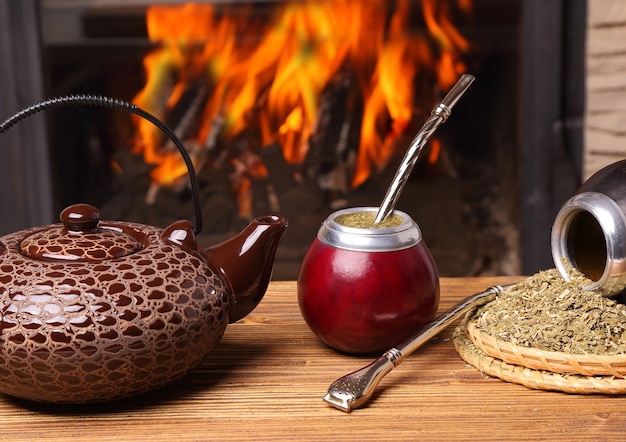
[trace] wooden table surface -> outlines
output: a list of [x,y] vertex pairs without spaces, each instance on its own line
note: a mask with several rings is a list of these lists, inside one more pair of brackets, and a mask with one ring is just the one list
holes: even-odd
[[[334,380],[371,362],[374,358],[343,355],[322,345],[304,323],[298,308],[295,282],[273,282],[261,304],[243,321],[229,326],[221,343],[197,369],[163,389],[138,397],[107,404],[72,406],[35,404],[0,395],[0,440],[268,440],[507,440],[626,440],[626,396],[574,395],[536,390],[486,377],[463,361],[455,351],[451,338],[453,325],[405,360],[381,381],[374,396],[362,407],[346,413],[328,405],[321,399]],[[445,310],[461,299],[495,284],[515,282],[523,278],[500,277],[496,278],[442,278],[440,311]]]

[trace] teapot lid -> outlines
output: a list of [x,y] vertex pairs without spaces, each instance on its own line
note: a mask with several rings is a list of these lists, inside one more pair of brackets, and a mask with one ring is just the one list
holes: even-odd
[[46,260],[75,261],[98,261],[126,256],[142,249],[141,245],[137,239],[117,228],[108,226],[104,227],[99,227],[100,215],[98,209],[90,205],[84,204],[77,204],[68,207],[62,211],[60,217],[62,225],[55,225],[37,231],[23,240],[20,247],[23,254],[32,258]]

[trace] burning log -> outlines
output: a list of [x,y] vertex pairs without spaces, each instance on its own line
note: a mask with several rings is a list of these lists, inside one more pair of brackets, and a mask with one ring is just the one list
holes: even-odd
[[[207,207],[208,224],[225,225],[234,218],[249,218],[267,210],[298,218],[318,210],[346,206],[355,188],[363,184],[373,171],[381,172],[416,116],[416,91],[412,83],[425,78],[443,88],[465,68],[459,57],[468,49],[462,37],[444,19],[453,3],[425,1],[420,4],[428,15],[427,26],[437,36],[429,42],[427,32],[408,32],[408,23],[414,13],[412,2],[304,2],[277,4],[275,14],[266,15],[261,23],[256,23],[246,14],[233,14],[234,8],[218,12],[216,5],[203,3],[180,6],[153,6],[147,10],[150,38],[162,45],[145,59],[148,81],[134,102],[164,119],[184,141],[194,161],[200,179],[204,181],[202,200]],[[146,186],[145,202],[153,206],[159,198],[184,200],[187,187],[186,173],[176,152],[139,125],[135,153],[143,152],[146,163],[155,165]],[[319,32],[326,28],[337,30],[331,33]]]
[[358,94],[355,85],[355,81],[348,68],[341,70],[329,84],[321,98],[319,110],[314,132],[310,140],[309,154],[305,163],[312,164],[318,187],[325,193],[325,198],[330,208],[337,209],[348,204],[348,195],[356,160],[358,140],[353,129],[359,127],[353,123],[353,116]]
[[[152,103],[163,90],[156,82],[162,79],[171,92],[156,108],[164,110],[177,108],[179,102],[191,101],[178,122],[180,134],[191,134],[191,122],[201,115],[210,126],[196,131],[197,142],[205,151],[215,149],[218,133],[230,139],[246,131],[251,124],[258,124],[261,147],[279,141],[287,163],[302,163],[308,156],[311,135],[319,143],[327,142],[318,136],[321,126],[336,124],[324,120],[328,90],[344,87],[342,80],[355,84],[344,89],[355,91],[360,97],[361,109],[343,108],[344,114],[361,113],[359,136],[336,151],[338,140],[331,140],[328,150],[322,146],[318,153],[329,156],[320,166],[322,176],[317,184],[329,193],[346,194],[348,186],[343,182],[347,177],[346,160],[353,148],[357,151],[356,172],[351,174],[352,187],[357,186],[365,181],[371,169],[384,167],[393,151],[393,142],[405,130],[413,112],[413,83],[420,67],[432,72],[442,87],[451,86],[464,67],[460,57],[470,45],[451,24],[453,3],[423,0],[422,5],[426,26],[435,38],[427,42],[427,34],[408,33],[413,8],[411,2],[366,2],[332,3],[308,1],[277,5],[275,14],[266,16],[267,22],[255,23],[253,15],[234,13],[236,7],[219,14],[214,4],[195,4],[149,7],[147,16],[150,38],[164,46],[147,57],[148,83],[135,99],[140,103]],[[350,115],[341,119],[335,133],[344,138],[354,124]],[[161,176],[153,171],[154,180],[166,186],[176,179],[169,176]],[[214,157],[221,161],[232,156],[222,150]],[[333,156],[341,158],[340,165],[334,173]],[[202,103],[203,112],[194,109]],[[210,84],[209,99],[204,98]]]

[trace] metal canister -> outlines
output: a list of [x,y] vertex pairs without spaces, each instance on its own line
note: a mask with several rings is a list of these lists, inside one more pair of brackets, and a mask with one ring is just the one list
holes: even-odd
[[626,160],[622,160],[605,167],[590,177],[580,188],[561,208],[554,221],[551,237],[551,248],[555,265],[564,279],[569,282],[568,268],[575,268],[594,282],[584,288],[590,290],[600,289],[609,294],[618,293],[626,287]]

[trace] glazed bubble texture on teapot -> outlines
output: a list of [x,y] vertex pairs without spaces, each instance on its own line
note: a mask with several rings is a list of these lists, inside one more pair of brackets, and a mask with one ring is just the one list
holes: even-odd
[[196,179],[192,163],[181,142],[161,121],[132,104],[101,97],[71,96],[46,101],[22,111],[0,125],[0,134],[27,116],[44,109],[75,104],[104,106],[133,113],[149,120],[166,133],[178,148],[188,167],[196,214],[195,228],[188,220],[177,221],[164,229],[137,223],[101,220],[98,209],[88,204],[71,205],[61,213],[61,223],[25,230],[0,237],[0,392],[28,400],[61,403],[99,402],[123,398],[156,389],[182,376],[202,362],[223,336],[227,324],[245,316],[260,302],[267,288],[278,243],[287,226],[287,219],[274,215],[258,217],[237,236],[206,249],[197,245],[196,236],[202,225]]

